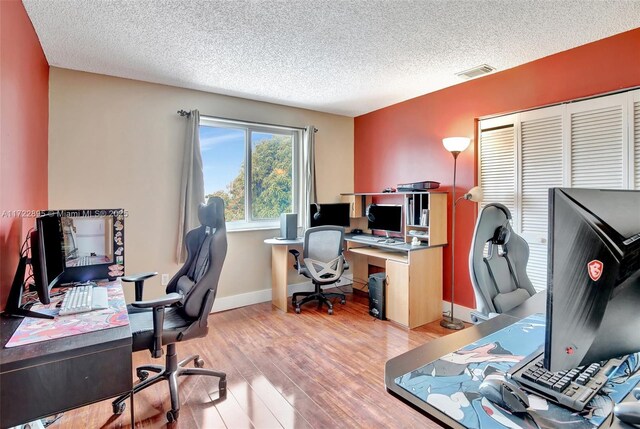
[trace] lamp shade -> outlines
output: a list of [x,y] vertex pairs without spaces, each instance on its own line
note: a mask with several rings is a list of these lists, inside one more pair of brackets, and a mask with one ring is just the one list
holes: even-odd
[[470,143],[470,139],[466,137],[451,137],[442,139],[445,149],[451,152],[460,152],[464,151],[468,147]]
[[481,188],[478,186],[474,186],[476,187],[471,188],[464,196],[465,199],[473,202],[477,202],[481,201],[483,197],[483,193]]

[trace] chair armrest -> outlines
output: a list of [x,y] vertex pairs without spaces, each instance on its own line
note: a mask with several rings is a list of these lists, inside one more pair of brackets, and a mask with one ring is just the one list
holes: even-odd
[[159,273],[155,272],[147,272],[145,273],[141,273],[120,277],[121,281],[128,282],[132,282],[143,281],[147,279],[157,275]]
[[146,308],[165,307],[175,303],[179,301],[183,298],[183,295],[174,292],[161,297],[156,299],[144,301],[136,301],[131,303],[132,306],[138,308]]
[[155,359],[161,357],[163,352],[162,347],[163,326],[164,320],[164,313],[165,307],[180,301],[183,297],[180,293],[171,293],[157,299],[145,301],[138,301],[131,303],[132,306],[138,308],[153,308],[153,335],[154,339],[153,350],[150,352]]
[[294,267],[300,274],[300,266],[299,259],[300,253],[298,250],[292,249],[288,251],[295,257],[295,262]]
[[121,281],[126,282],[135,282],[135,301],[142,301],[143,291],[143,285],[145,280],[152,277],[157,275],[157,272],[148,272],[144,273],[140,273],[132,275],[120,277]]

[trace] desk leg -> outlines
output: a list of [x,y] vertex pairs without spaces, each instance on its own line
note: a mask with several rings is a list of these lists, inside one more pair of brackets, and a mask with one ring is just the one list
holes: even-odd
[[283,245],[272,245],[272,304],[276,307],[285,312],[287,312],[287,294],[288,281],[287,276],[289,260],[289,246]]

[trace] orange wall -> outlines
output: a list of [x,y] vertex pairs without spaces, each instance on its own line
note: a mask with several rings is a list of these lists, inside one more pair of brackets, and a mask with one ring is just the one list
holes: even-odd
[[[476,135],[476,119],[483,116],[520,110],[640,85],[640,28],[557,54],[511,69],[425,95],[355,118],[354,130],[355,192],[380,191],[386,187],[413,181],[432,180],[441,182],[441,190],[452,191],[453,161],[451,154],[444,149],[441,142],[442,138],[450,136],[466,136],[474,138],[474,144],[459,156],[456,184],[458,196],[477,184]],[[475,204],[463,201],[457,206],[456,241],[456,285],[455,302],[468,307],[475,307],[473,293],[468,272],[468,257],[476,216]],[[444,250],[444,298],[450,301],[450,247]]]
[[48,85],[49,67],[36,34],[21,2],[14,0],[1,0],[0,5],[0,153],[0,308],[4,308],[6,298],[17,264],[20,245],[26,233],[34,224],[34,219],[25,213],[21,216],[10,211],[43,209],[47,208],[48,192]]

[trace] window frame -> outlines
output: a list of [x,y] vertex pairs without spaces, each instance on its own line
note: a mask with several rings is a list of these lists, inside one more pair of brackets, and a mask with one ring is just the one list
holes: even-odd
[[245,216],[244,220],[232,221],[226,220],[227,231],[236,231],[270,229],[279,228],[280,224],[279,217],[272,219],[254,219],[252,213],[253,202],[252,187],[252,133],[256,132],[292,136],[292,189],[291,193],[292,201],[292,211],[297,214],[300,210],[300,190],[302,185],[301,180],[302,176],[300,170],[302,163],[301,156],[302,132],[300,128],[256,123],[211,117],[201,116],[199,126],[235,129],[244,131],[244,152],[245,174],[244,180],[245,192],[245,200],[244,204]]

